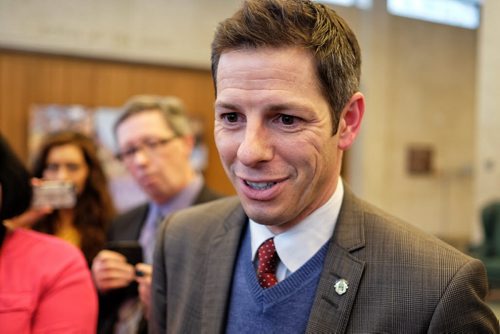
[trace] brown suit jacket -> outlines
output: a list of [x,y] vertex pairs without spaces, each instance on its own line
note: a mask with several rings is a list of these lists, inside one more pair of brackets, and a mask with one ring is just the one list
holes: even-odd
[[[334,234],[331,238],[308,324],[306,333],[499,333],[498,320],[484,302],[487,289],[485,269],[481,262],[465,255],[448,245],[387,214],[356,198],[347,187]],[[179,212],[173,216],[163,226],[155,254],[153,280],[153,316],[157,331],[163,333],[224,333],[234,265],[240,242],[248,220],[237,198],[233,197]],[[336,293],[334,285],[339,278],[348,280],[348,290],[343,296]]]

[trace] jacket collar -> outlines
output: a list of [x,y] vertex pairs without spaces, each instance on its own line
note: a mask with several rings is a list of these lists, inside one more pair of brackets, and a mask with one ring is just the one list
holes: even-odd
[[[320,280],[311,312],[306,333],[313,333],[321,332],[328,333],[344,333],[354,304],[365,266],[365,262],[357,258],[355,252],[363,248],[365,243],[363,203],[355,197],[347,186],[333,238],[331,239]],[[344,294],[338,284],[343,282],[347,284],[347,290]]]
[[[361,280],[364,270],[365,262],[356,257],[355,252],[363,248],[365,243],[363,203],[355,197],[350,189],[346,186],[342,204],[334,234],[330,242],[307,327],[307,333],[323,332],[328,333],[341,333],[345,331]],[[227,210],[220,212],[228,212],[220,219],[225,222],[217,228],[211,241],[206,280],[207,284],[203,298],[203,317],[202,330],[206,333],[224,333],[233,272],[240,242],[248,219],[236,196],[227,201]],[[348,288],[344,294],[340,294],[336,284],[341,278],[347,282]]]
[[206,284],[202,300],[203,304],[202,329],[202,333],[224,333],[225,327],[235,261],[237,256],[241,237],[244,232],[244,228],[248,219],[237,197],[234,197],[227,201],[227,206],[219,211],[228,213],[220,218],[225,223],[217,226],[209,246],[208,262],[206,277]]

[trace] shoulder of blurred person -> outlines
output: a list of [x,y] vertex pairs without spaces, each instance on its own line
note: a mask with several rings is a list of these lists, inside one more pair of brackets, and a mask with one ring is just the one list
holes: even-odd
[[221,194],[206,186],[204,186],[198,195],[197,199],[194,203],[194,205],[200,204],[218,199],[223,197],[225,196]]
[[129,209],[122,213],[116,216],[111,222],[109,226],[108,235],[108,240],[123,240],[138,239],[140,234],[141,228],[147,216],[149,208],[149,203],[143,203],[133,208]]
[[53,333],[77,331],[81,333],[94,333],[97,323],[97,296],[88,267],[81,251],[74,246],[58,238],[37,232],[19,228],[8,233],[4,241],[0,255],[0,279],[2,283],[0,287],[0,306],[0,333],[17,333],[41,330]]
[[[111,223],[108,232],[108,240],[135,240],[139,238],[142,227],[147,217],[149,209],[149,203],[143,203],[118,215]],[[224,196],[204,185],[196,197],[192,205],[196,205],[218,199]]]

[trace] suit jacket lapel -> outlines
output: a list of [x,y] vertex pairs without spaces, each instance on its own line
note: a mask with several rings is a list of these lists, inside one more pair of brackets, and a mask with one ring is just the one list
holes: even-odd
[[[306,333],[344,333],[347,325],[364,269],[365,263],[354,256],[353,252],[363,247],[365,243],[363,215],[362,206],[349,189],[345,187],[344,198],[334,234],[331,240],[310,316]],[[247,218],[241,206],[233,204],[229,214],[220,218],[226,223],[217,228],[211,240],[204,294],[202,300],[203,319],[202,328],[204,333],[220,333],[224,332],[235,261]],[[346,293],[341,295],[336,292],[335,284],[340,277],[348,281],[348,289]]]
[[121,215],[111,224],[110,229],[108,233],[108,240],[139,240],[141,230],[145,222],[149,209],[149,203],[145,203]]
[[208,259],[208,267],[206,275],[206,284],[204,289],[203,304],[202,309],[204,313],[202,327],[204,333],[220,333],[224,332],[229,298],[229,294],[231,290],[233,270],[243,230],[246,225],[247,218],[243,211],[242,207],[239,205],[232,210],[227,217],[220,217],[226,222],[214,232],[209,249],[210,253]]
[[210,189],[204,185],[198,194],[193,203],[193,205],[199,204],[214,200],[222,197],[222,196],[216,193],[215,193]]
[[133,231],[136,240],[139,240],[141,232],[142,229],[146,221],[149,210],[149,204],[145,204],[136,212],[137,216],[132,219],[136,219],[142,223],[138,224],[129,224],[134,226],[134,231]]
[[[350,190],[346,186],[342,206],[336,226],[334,235],[331,239],[324,266],[318,286],[306,333],[345,333],[351,311],[353,306],[364,269],[365,263],[355,257],[352,253],[365,245],[363,215],[359,204]],[[335,284],[340,279],[345,279],[348,283],[347,293],[341,294],[336,291]]]

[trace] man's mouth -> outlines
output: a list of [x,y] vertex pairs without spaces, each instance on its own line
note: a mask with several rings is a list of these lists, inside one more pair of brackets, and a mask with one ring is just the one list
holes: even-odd
[[260,182],[244,181],[245,184],[251,188],[255,190],[264,190],[272,188],[273,186],[277,184],[277,182]]

